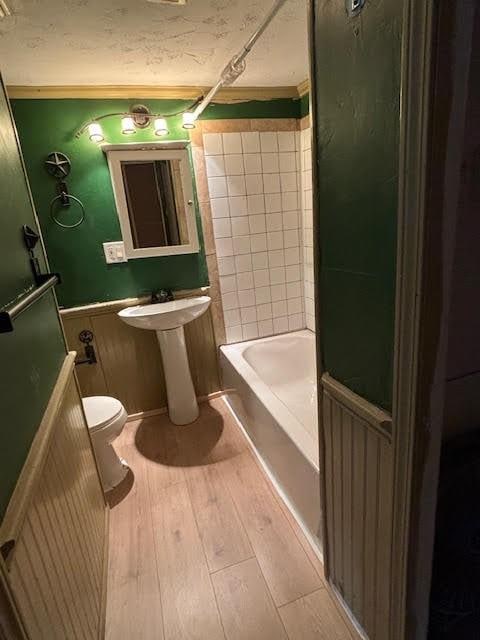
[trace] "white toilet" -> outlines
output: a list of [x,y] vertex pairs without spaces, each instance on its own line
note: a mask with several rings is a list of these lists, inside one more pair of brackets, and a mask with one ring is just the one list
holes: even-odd
[[103,396],[85,397],[82,402],[94,449],[104,491],[106,492],[112,489],[122,481],[128,472],[128,466],[125,461],[119,458],[111,444],[121,433],[128,417],[127,413],[121,402],[114,398]]

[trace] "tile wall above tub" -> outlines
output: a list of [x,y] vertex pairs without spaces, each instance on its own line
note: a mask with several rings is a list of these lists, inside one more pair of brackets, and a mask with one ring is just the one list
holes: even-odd
[[301,200],[299,174],[301,164],[299,131],[235,131],[203,134],[205,161],[218,266],[218,271],[227,342],[235,342],[305,328],[304,303]]

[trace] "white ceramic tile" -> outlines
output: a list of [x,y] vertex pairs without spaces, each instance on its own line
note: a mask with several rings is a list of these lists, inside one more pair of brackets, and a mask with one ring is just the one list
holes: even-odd
[[234,255],[248,254],[251,250],[250,243],[250,237],[248,236],[233,237],[233,251]]
[[261,151],[266,153],[271,152],[278,152],[278,140],[276,132],[260,132],[260,143]]
[[266,215],[266,231],[281,231],[283,228],[283,221],[282,214],[278,213],[272,213]]
[[288,315],[301,314],[302,312],[302,299],[303,298],[300,297],[296,298],[290,299],[287,301],[288,311]]
[[300,265],[291,265],[286,267],[285,272],[286,270],[286,282],[290,282],[299,281],[301,277],[300,269]]
[[273,268],[285,266],[285,257],[283,249],[279,249],[281,250],[268,251],[269,268]]
[[281,191],[284,192],[296,192],[298,188],[297,179],[297,175],[296,171],[291,173],[280,173]]
[[208,182],[209,192],[211,198],[222,198],[227,196],[227,185],[225,177],[211,177],[213,178],[208,178]]
[[253,289],[251,290],[242,290],[237,293],[238,299],[238,305],[236,305],[241,307],[239,308],[251,307],[255,305],[255,293]]
[[225,257],[221,258],[217,258],[218,270],[220,276],[230,275],[236,272],[235,262],[233,257]]
[[282,210],[287,211],[298,210],[298,196],[297,192],[285,192],[281,194],[282,204]]
[[283,232],[279,231],[273,232],[267,232],[267,247],[269,251],[279,250],[283,248],[284,244]]
[[288,152],[295,151],[296,146],[295,143],[295,132],[278,132],[277,137],[278,135],[278,144],[280,152]]
[[261,158],[260,154],[257,153],[253,154],[247,154],[243,155],[245,172],[247,174],[258,174],[262,172]]
[[287,301],[285,300],[281,300],[273,302],[272,303],[272,309],[273,317],[276,318],[287,315]]
[[247,215],[247,199],[245,195],[244,196],[228,197],[230,215],[233,217],[238,216],[242,216]]
[[293,281],[291,282],[287,282],[286,287],[286,295],[288,300],[301,296],[302,290],[302,285],[301,281]]
[[242,146],[241,137],[240,133],[222,133],[224,155],[237,154],[242,154]]
[[300,330],[300,329],[304,328],[303,314],[297,314],[289,316],[288,317],[288,327],[290,331]]
[[258,194],[256,195],[251,195],[247,196],[247,210],[250,215],[261,214],[265,213],[265,200],[263,195]]
[[227,276],[220,276],[219,280],[220,282],[220,289],[222,294],[233,292],[237,290],[236,275],[229,275]]
[[[285,267],[279,267],[277,268],[270,269],[270,281],[271,285],[276,285],[285,283],[286,279],[286,271]],[[273,298],[273,289],[272,291],[272,300]]]
[[263,177],[264,190],[265,194],[275,193],[279,193],[281,189],[280,184],[280,174],[264,174]]
[[247,216],[243,216],[239,217],[231,217],[231,235],[235,237],[247,235],[250,233],[248,218]]
[[245,307],[240,309],[242,324],[254,322],[258,321],[257,320],[257,307],[253,306],[249,307]]
[[253,322],[255,323],[250,323],[242,325],[242,329],[243,335],[244,340],[251,340],[255,339],[259,337],[258,329],[258,325],[257,322]]
[[215,238],[227,238],[232,236],[232,231],[230,218],[219,218],[212,221],[214,234]]
[[286,317],[283,317],[279,318],[274,318],[273,323],[273,329],[275,334],[278,334],[283,333],[288,331],[288,318]]
[[263,194],[263,183],[262,174],[252,174],[245,176],[246,185],[246,189],[247,195]]
[[261,287],[267,286],[270,284],[269,273],[268,269],[264,269],[260,270],[253,270],[254,283],[256,288]]
[[265,233],[266,229],[266,217],[263,213],[259,215],[252,215],[248,217],[249,229],[251,234],[261,233]]
[[253,273],[248,271],[241,273],[237,274],[236,279],[236,285],[238,290],[244,290],[253,288]]
[[265,193],[265,209],[267,213],[282,212],[282,202],[280,193]]
[[204,152],[205,156],[216,155],[222,155],[223,153],[222,135],[219,133],[204,133],[203,136]]
[[256,234],[251,237],[251,253],[263,252],[267,250],[267,241],[266,234]]
[[256,305],[259,305],[271,302],[271,290],[269,286],[260,287],[255,289],[255,295]]
[[232,309],[230,310],[224,311],[224,319],[225,327],[230,327],[237,326],[241,324],[240,314],[239,309]]
[[297,170],[296,163],[296,156],[295,152],[289,152],[285,153],[279,153],[279,171],[284,173],[289,172],[294,172]]
[[273,324],[272,320],[263,320],[258,322],[258,325],[259,337],[264,337],[269,336],[273,334]]
[[298,247],[285,248],[285,265],[293,265],[301,263],[300,254],[300,248]]
[[224,218],[229,217],[230,213],[229,204],[229,198],[212,198],[210,202],[211,206],[212,218]]
[[256,153],[260,151],[260,137],[258,132],[245,132],[241,134],[243,150],[244,154],[251,153]]
[[243,336],[242,328],[240,324],[239,326],[229,327],[226,328],[226,341],[230,344],[242,341]]
[[273,317],[272,310],[272,306],[273,305],[271,303],[263,304],[256,306],[257,312],[257,320],[263,320],[270,319]]
[[261,252],[259,253],[253,253],[251,257],[252,259],[252,268],[255,270],[268,268],[268,252]]
[[286,291],[286,287],[284,283],[280,283],[282,284],[276,284],[271,286],[271,291],[272,301],[278,301],[285,300],[287,296]]
[[279,154],[277,153],[262,153],[261,156],[262,168],[262,172],[265,174],[276,173],[280,173]]
[[226,179],[228,194],[230,197],[235,196],[241,196],[246,194],[245,176],[241,175],[242,176],[228,176]]
[[283,229],[288,230],[295,229],[299,228],[299,213],[296,211],[287,211],[283,213]]
[[225,176],[225,165],[224,156],[206,156],[205,160],[206,164],[206,172],[208,177],[212,177]]
[[245,172],[243,160],[243,156],[240,154],[233,154],[231,155],[224,156],[224,165],[225,175],[229,176],[234,175],[243,175]]
[[311,298],[306,298],[305,301],[305,309],[307,316],[314,316],[315,314],[315,307],[314,302]]
[[297,246],[299,246],[299,236],[298,231],[299,230],[296,229],[292,230],[288,230],[283,232],[284,240],[284,244],[285,248]]
[[239,301],[237,292],[232,292],[221,295],[222,301],[222,305],[224,310],[230,310],[235,309],[239,307]]
[[233,256],[233,247],[232,238],[216,238],[215,241],[217,257]]
[[235,269],[237,273],[240,273],[248,271],[252,271],[252,254],[246,254],[240,255],[235,256],[234,261]]

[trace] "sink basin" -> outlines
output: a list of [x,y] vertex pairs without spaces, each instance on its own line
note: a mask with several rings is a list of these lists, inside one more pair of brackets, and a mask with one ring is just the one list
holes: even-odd
[[172,422],[177,425],[186,425],[192,423],[198,418],[199,410],[190,370],[184,332],[184,325],[202,315],[210,306],[211,298],[207,296],[200,296],[163,303],[132,307],[121,310],[118,315],[127,324],[140,329],[147,329],[156,331],[162,357],[166,385],[169,415]]
[[162,303],[131,307],[123,310],[118,314],[124,322],[132,326],[143,329],[158,330],[164,331],[174,329],[184,325],[202,315],[208,308],[212,299],[207,296],[199,296],[201,297],[188,298]]

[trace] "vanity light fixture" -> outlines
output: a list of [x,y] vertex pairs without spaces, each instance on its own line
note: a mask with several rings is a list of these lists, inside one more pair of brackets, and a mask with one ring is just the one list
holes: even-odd
[[133,117],[131,116],[126,116],[122,118],[121,123],[121,128],[122,134],[127,135],[131,135],[136,133],[135,123]]
[[102,142],[104,139],[103,131],[101,125],[97,122],[91,122],[87,127],[90,140],[93,142],[98,143]]
[[156,118],[154,121],[154,129],[155,135],[159,136],[163,136],[168,134],[169,132],[166,120],[165,118]]
[[197,118],[194,112],[188,111],[187,111],[183,113],[183,128],[186,129],[194,129],[195,127],[195,123]]

